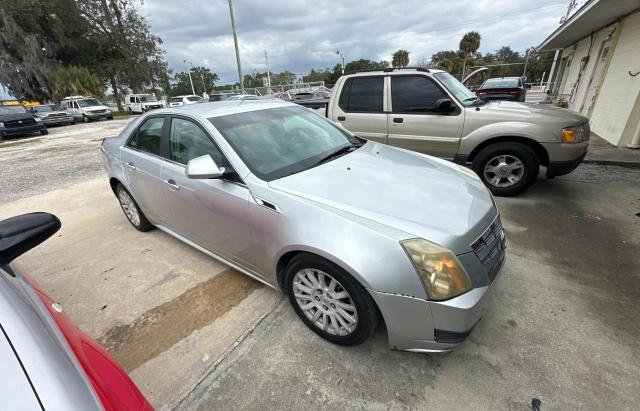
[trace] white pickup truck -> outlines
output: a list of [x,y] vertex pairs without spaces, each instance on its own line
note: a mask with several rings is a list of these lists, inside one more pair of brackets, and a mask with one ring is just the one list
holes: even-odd
[[341,77],[335,85],[329,98],[324,100],[304,100],[295,102],[323,113],[330,119],[363,138],[455,161],[460,164],[469,164],[494,194],[506,196],[519,194],[528,188],[538,177],[540,165],[546,167],[546,177],[551,178],[569,173],[581,163],[587,152],[590,134],[589,119],[574,112],[549,105],[504,101],[487,102],[479,98],[448,72],[419,68],[415,69],[389,69],[382,71],[362,72]]

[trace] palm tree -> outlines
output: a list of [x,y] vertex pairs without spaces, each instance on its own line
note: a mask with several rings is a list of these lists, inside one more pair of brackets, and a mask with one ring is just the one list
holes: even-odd
[[464,54],[464,58],[462,75],[463,79],[466,69],[467,58],[475,54],[480,46],[481,36],[478,32],[472,31],[465,34],[461,40],[459,44],[459,51]]
[[409,64],[409,54],[408,50],[400,49],[393,54],[392,62],[392,66],[394,67],[403,68],[408,66]]

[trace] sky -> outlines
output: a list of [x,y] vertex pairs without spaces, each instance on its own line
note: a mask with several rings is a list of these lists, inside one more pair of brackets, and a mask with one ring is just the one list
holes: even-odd
[[[401,48],[410,51],[410,61],[430,60],[431,55],[441,50],[456,50],[463,34],[474,29],[482,35],[480,52],[487,53],[506,45],[521,53],[528,47],[539,45],[558,25],[560,17],[565,14],[569,0],[299,0],[234,0],[234,6],[243,74],[266,71],[264,52],[268,50],[270,70],[277,72],[288,70],[297,74],[307,73],[311,68],[330,68],[341,61],[335,51],[340,50],[347,62],[361,58],[390,61],[393,52]],[[207,67],[220,76],[221,84],[236,82],[238,78],[228,4],[228,0],[144,0],[139,12],[147,18],[154,33],[162,38],[169,66],[174,72],[186,70],[190,64]],[[6,96],[0,86],[0,97]]]
[[[416,62],[441,50],[457,49],[460,38],[468,31],[477,30],[482,36],[480,52],[487,53],[506,45],[522,53],[527,47],[536,46],[558,27],[559,19],[566,11],[568,0],[357,0],[268,0],[234,0],[234,7],[243,74],[266,71],[264,51],[268,50],[270,70],[277,72],[288,70],[297,74],[308,72],[311,68],[330,68],[341,61],[335,51],[340,50],[347,62],[361,58],[390,61],[393,51],[403,48],[410,52],[410,60]],[[220,76],[222,84],[238,81],[228,4],[228,0],[145,0],[140,12],[149,20],[153,32],[163,39],[169,67],[175,71],[186,70],[190,64],[208,67]]]

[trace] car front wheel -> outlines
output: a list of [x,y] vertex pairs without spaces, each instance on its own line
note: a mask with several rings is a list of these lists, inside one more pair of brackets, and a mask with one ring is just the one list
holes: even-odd
[[362,286],[351,276],[335,264],[316,256],[308,254],[300,254],[293,258],[287,268],[286,276],[288,297],[295,311],[302,321],[317,334],[330,342],[341,345],[356,345],[365,341],[376,329],[378,322],[378,313],[372,298]]
[[524,191],[534,183],[539,173],[539,161],[532,149],[525,145],[513,142],[505,142],[491,145],[481,150],[473,160],[473,169],[494,195],[503,196],[514,196]]
[[116,188],[116,193],[122,209],[129,222],[138,230],[144,232],[151,230],[153,226],[148,220],[131,195],[124,187],[122,184],[118,184]]

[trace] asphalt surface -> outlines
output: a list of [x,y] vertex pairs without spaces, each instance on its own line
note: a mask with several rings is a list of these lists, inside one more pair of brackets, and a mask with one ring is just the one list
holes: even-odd
[[385,327],[379,327],[374,338],[359,346],[348,348],[333,345],[319,338],[299,321],[285,300],[178,405],[179,410],[234,409],[429,409],[532,410],[636,409],[640,400],[640,305],[640,170],[584,164],[573,174],[550,181],[541,180],[526,194],[517,198],[497,198],[508,239],[508,259],[490,307],[467,341],[452,353],[426,355],[387,350]]
[[534,409],[532,402],[542,410],[593,409],[636,409],[640,398],[640,305],[640,170],[584,163],[574,173],[548,181],[542,178],[522,197],[497,199],[508,238],[508,260],[488,311],[465,343],[449,355],[422,355],[388,350],[384,325],[363,345],[347,348],[329,344],[307,329],[280,295],[256,284],[157,230],[143,234],[129,228],[105,182],[99,145],[102,138],[120,132],[128,119],[52,129],[48,137],[0,143],[0,218],[35,210],[53,211],[64,220],[61,234],[25,255],[22,261],[45,290],[61,303],[74,321],[111,350],[158,409],[177,404],[177,409],[366,409]]

